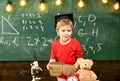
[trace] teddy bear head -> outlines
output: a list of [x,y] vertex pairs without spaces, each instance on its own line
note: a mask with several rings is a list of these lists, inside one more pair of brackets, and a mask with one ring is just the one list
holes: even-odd
[[80,64],[80,68],[83,69],[91,69],[91,68],[93,65],[93,61],[90,59],[80,59],[79,62]]

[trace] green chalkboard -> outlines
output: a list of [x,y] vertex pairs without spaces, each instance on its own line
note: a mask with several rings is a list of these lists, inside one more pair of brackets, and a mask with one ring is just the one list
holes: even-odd
[[13,5],[14,5],[14,12],[11,14],[6,13],[4,9],[7,2],[7,0],[1,0],[0,3],[0,61],[32,61],[33,59],[33,54],[37,54],[37,58],[41,61],[45,61],[49,60],[51,45],[53,41],[57,38],[56,33],[54,27],[54,16],[58,14],[69,13],[73,13],[74,17],[74,23],[75,21],[74,27],[75,27],[73,35],[73,37],[79,40],[82,46],[84,53],[85,58],[89,58],[95,60],[120,60],[120,12],[113,9],[112,6],[115,1],[113,0],[109,0],[109,3],[105,5],[101,4],[100,0],[85,0],[86,5],[83,9],[79,9],[77,6],[78,0],[65,0],[63,1],[63,5],[61,7],[57,7],[53,4],[55,0],[45,0],[45,4],[46,3],[48,8],[46,12],[38,12],[37,8],[39,4],[40,0],[34,0],[36,1],[31,0],[27,0],[28,2],[27,6],[25,8],[21,8],[19,5],[19,0],[11,0]]

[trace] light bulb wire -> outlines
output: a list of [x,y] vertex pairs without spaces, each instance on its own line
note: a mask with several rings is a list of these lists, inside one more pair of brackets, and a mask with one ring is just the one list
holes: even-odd
[[44,3],[46,1],[42,0],[40,2],[40,3]]
[[9,0],[8,0],[7,4],[11,4],[13,3]]

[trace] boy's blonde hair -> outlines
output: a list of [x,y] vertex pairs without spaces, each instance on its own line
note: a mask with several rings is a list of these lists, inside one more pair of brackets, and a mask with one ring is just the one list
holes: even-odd
[[57,32],[60,28],[61,27],[65,26],[66,25],[70,25],[70,26],[72,29],[73,31],[73,26],[74,28],[73,23],[71,20],[67,19],[64,19],[60,20],[58,23],[57,21],[56,30]]

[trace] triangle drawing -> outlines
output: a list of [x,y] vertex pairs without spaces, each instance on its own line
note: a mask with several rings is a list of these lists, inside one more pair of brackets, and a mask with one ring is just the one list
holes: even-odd
[[21,34],[15,29],[15,27],[8,21],[10,20],[6,19],[3,15],[2,18],[2,34],[7,34],[14,35],[12,34],[17,35]]

